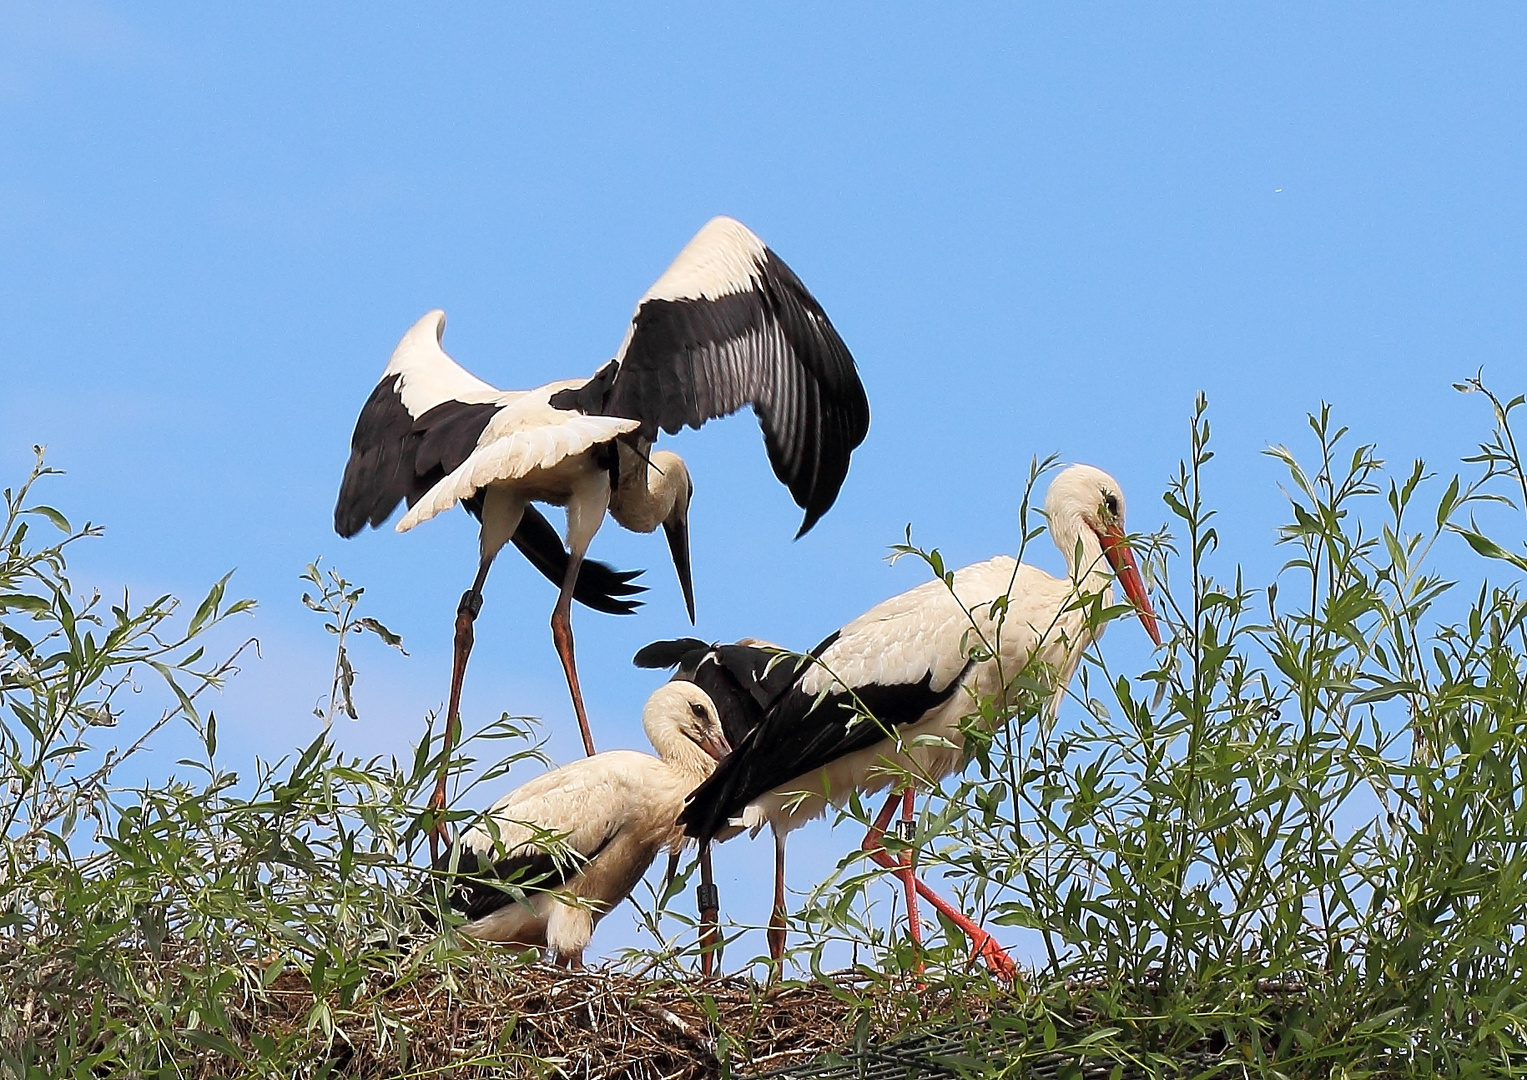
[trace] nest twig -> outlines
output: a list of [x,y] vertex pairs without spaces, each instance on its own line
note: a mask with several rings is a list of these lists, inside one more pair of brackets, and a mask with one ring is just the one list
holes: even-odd
[[[649,978],[600,967],[573,970],[519,962],[493,949],[456,964],[425,964],[405,975],[379,968],[342,992],[315,995],[307,975],[289,968],[262,987],[258,967],[252,968],[244,992],[229,995],[229,1053],[200,1042],[192,1057],[177,1057],[177,1072],[188,1080],[268,1071],[272,1045],[289,1057],[295,1072],[360,1077],[443,1075],[453,1077],[630,1077],[639,1080],[699,1080],[722,1075],[724,1062],[738,1076],[803,1062],[850,1043],[858,1033],[892,1034],[909,1000],[885,991],[860,993],[854,976],[768,988],[741,975],[716,979]],[[75,984],[27,1017],[21,1035],[35,1046],[50,1044],[68,1021],[69,999],[91,991]]]

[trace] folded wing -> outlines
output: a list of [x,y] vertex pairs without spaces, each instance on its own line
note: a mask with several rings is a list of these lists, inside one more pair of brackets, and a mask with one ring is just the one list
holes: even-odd
[[[574,878],[617,837],[639,792],[618,769],[626,754],[589,758],[546,773],[504,796],[485,814],[483,820],[463,833],[455,868],[458,876],[452,895],[452,906],[474,921],[515,901],[514,888],[552,889]],[[434,868],[442,872],[451,870],[451,853],[444,853]]]
[[959,636],[940,633],[941,625],[963,615],[957,601],[926,603],[928,597],[939,599],[938,589],[920,587],[878,605],[817,645],[786,689],[768,706],[762,719],[691,795],[679,819],[690,836],[710,837],[755,799],[852,753],[871,747],[945,703],[958,689],[973,663],[948,644]]

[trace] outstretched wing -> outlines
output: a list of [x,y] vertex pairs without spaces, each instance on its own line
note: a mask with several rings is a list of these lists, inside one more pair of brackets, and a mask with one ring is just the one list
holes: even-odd
[[560,408],[640,420],[642,437],[653,440],[659,428],[671,434],[751,405],[760,420],[771,465],[805,515],[799,534],[804,534],[833,503],[848,469],[851,452],[864,440],[869,424],[868,403],[851,354],[819,304],[789,267],[753,233],[732,218],[716,217],[704,226],[639,302],[618,357],[582,387],[554,396],[551,403]]
[[[518,395],[497,390],[460,367],[441,347],[446,315],[437,309],[425,315],[405,333],[358,417],[334,514],[336,532],[348,539],[368,525],[379,528],[404,500],[410,507],[472,455],[492,418]],[[595,560],[584,560],[573,597],[591,608],[616,614],[630,614],[641,602],[629,598],[646,589],[630,583],[641,571],[620,571]],[[527,507],[513,541],[534,567],[560,588],[569,557],[558,534],[534,507]],[[477,516],[480,507],[469,501],[467,508]]]
[[334,514],[335,530],[343,537],[355,536],[364,526],[380,527],[403,500],[412,506],[425,492],[473,452],[484,429],[501,407],[506,395],[461,368],[440,346],[446,322],[444,312],[436,309],[423,316],[404,335],[358,417]]
[[553,469],[567,460],[637,429],[638,421],[614,416],[586,415],[552,408],[547,400],[567,383],[558,383],[515,394],[500,407],[479,432],[475,445],[465,458],[422,495],[398,523],[396,531],[403,532],[473,497],[491,483],[522,479],[538,471]]

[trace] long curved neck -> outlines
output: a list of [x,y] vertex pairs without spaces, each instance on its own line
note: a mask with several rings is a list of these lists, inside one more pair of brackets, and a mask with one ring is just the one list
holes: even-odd
[[680,773],[693,777],[696,783],[709,776],[717,763],[694,742],[679,732],[670,724],[660,721],[647,725],[649,737],[660,758],[668,765]]
[[1103,593],[1104,603],[1112,604],[1112,576],[1103,552],[1101,541],[1092,528],[1085,523],[1080,514],[1073,513],[1058,516],[1050,521],[1050,529],[1053,540],[1061,551],[1065,560],[1069,577],[1083,593]]
[[667,459],[678,460],[676,455],[660,451],[647,456],[645,446],[641,454],[623,443],[618,445],[620,460],[619,468],[620,482],[611,498],[610,512],[619,524],[628,530],[645,533],[652,532],[670,516],[679,498],[679,484],[687,482]]

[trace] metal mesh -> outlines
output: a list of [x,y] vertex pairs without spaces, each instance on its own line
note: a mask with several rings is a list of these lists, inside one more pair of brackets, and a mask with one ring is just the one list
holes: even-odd
[[[976,1048],[977,1058],[967,1037],[936,1033],[827,1056],[797,1065],[748,1075],[748,1080],[929,1080],[966,1077],[991,1071],[992,1067],[1004,1064],[1001,1047]],[[1143,1080],[1148,1074],[1137,1065],[1101,1059],[1087,1059],[1057,1051],[1037,1058],[1012,1076],[1017,1080],[1055,1080],[1063,1075],[1088,1080],[1105,1080],[1116,1075],[1123,1080]],[[1200,1068],[1211,1064],[1206,1056],[1190,1063]]]

